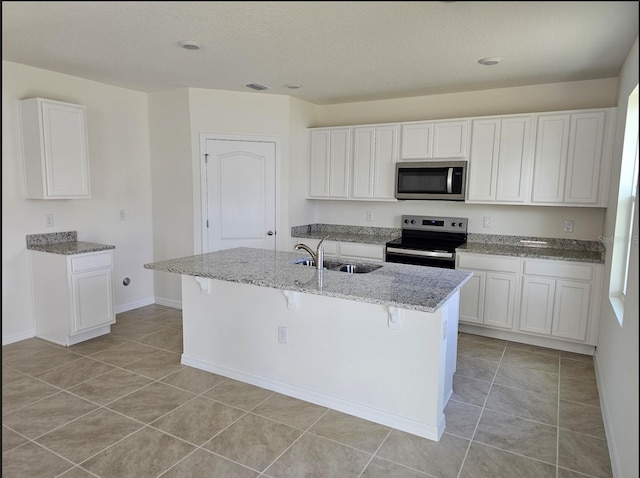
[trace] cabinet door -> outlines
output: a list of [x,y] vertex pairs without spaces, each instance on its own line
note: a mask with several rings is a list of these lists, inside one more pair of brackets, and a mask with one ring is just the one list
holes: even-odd
[[419,123],[417,124],[408,124],[402,126],[402,134],[401,159],[428,159],[432,158],[431,143],[432,145],[433,123]]
[[348,128],[332,129],[331,132],[329,182],[329,196],[336,198],[345,198],[349,196],[350,168],[350,131]]
[[524,202],[528,200],[529,192],[531,157],[530,143],[531,117],[504,118],[501,123],[495,184],[496,184],[496,193],[495,197],[496,201],[513,202]]
[[551,279],[523,276],[519,330],[523,331],[551,335],[556,281]]
[[559,337],[583,341],[586,339],[587,323],[589,315],[590,287],[590,283],[562,280],[557,280],[555,288],[555,303],[554,305],[552,335]]
[[455,158],[460,159],[464,159],[468,158],[469,147],[468,138],[469,120],[463,120],[457,121],[436,122],[433,126],[433,147],[431,157],[435,159]]
[[329,130],[310,131],[310,161],[309,166],[310,170],[309,185],[309,197],[329,197],[329,191],[330,144],[331,136]]
[[532,198],[532,203],[561,203],[564,198],[565,179],[570,129],[570,114],[554,114],[552,115],[540,115],[537,122],[536,145],[534,160],[534,172]]
[[605,113],[600,111],[591,113],[573,114],[571,118],[570,137],[567,165],[564,202],[573,203],[596,204],[598,200],[598,190],[602,157]]
[[460,293],[460,309],[459,316],[461,321],[474,324],[482,324],[485,298],[485,283],[486,273],[481,271],[472,271],[473,275],[467,283],[462,286]]
[[500,136],[500,120],[496,119],[489,119],[485,120],[473,120],[472,125],[471,147],[468,167],[467,196],[467,201],[479,201],[483,202],[495,200],[495,193],[498,162],[498,156]]
[[72,287],[73,316],[71,326],[71,335],[89,330],[93,328],[110,324],[115,321],[113,306],[112,275],[112,268],[75,273],[71,275]]
[[374,195],[374,167],[376,148],[376,128],[372,127],[359,127],[353,129],[353,164],[352,187],[352,196],[355,198],[372,198]]
[[392,126],[377,127],[375,135],[375,149],[373,171],[374,180],[373,183],[373,197],[377,199],[395,199],[395,167],[398,157],[398,148],[399,126],[394,125]]
[[85,108],[83,106],[38,98],[21,100],[21,113],[26,182],[26,197],[37,199],[59,199],[90,198],[89,166]]
[[483,324],[510,330],[513,330],[513,324],[516,294],[516,289],[517,279],[516,275],[486,272],[486,283],[484,315]]

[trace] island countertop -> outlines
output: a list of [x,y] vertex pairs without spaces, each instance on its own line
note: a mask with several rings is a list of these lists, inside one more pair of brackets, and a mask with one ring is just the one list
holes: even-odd
[[[237,248],[145,264],[147,269],[279,289],[307,293],[427,312],[435,312],[465,283],[469,280],[472,274],[466,271],[382,262],[376,263],[380,268],[369,273],[355,274],[330,270],[318,271],[313,267],[292,263],[299,259],[309,258],[308,255],[290,252],[245,248]],[[373,263],[343,259],[342,263],[369,264]]]

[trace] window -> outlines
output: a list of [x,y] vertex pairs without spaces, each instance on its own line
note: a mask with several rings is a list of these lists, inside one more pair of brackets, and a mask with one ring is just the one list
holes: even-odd
[[624,304],[627,292],[627,285],[631,247],[632,241],[638,239],[632,237],[633,220],[637,194],[638,182],[638,118],[639,114],[638,101],[638,84],[629,97],[623,147],[618,200],[614,233],[614,238],[606,238],[613,244],[612,257],[612,264],[609,297],[615,313],[622,326],[624,311]]

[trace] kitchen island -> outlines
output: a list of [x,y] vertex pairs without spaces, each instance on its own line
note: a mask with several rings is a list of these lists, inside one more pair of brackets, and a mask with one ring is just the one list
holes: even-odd
[[459,289],[471,276],[469,272],[389,263],[378,263],[379,268],[368,273],[354,274],[332,270],[321,270],[297,263],[306,256],[296,253],[238,248],[144,265],[149,269],[181,274],[184,346],[182,363],[350,414],[433,440],[439,440],[445,427],[444,408],[452,392],[453,375],[456,365]]

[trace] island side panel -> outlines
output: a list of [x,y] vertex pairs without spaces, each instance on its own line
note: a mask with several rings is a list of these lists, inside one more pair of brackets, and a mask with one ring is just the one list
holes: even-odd
[[[184,348],[183,363],[325,406],[437,441],[444,430],[444,406],[451,392],[446,389],[452,367],[447,365],[447,336],[450,314],[458,308],[446,305],[434,313],[402,309],[400,330],[388,326],[388,306],[378,305],[297,292],[297,309],[291,310],[283,290],[208,279],[198,282],[194,277],[182,275]],[[278,343],[278,327],[287,327],[287,344]]]

